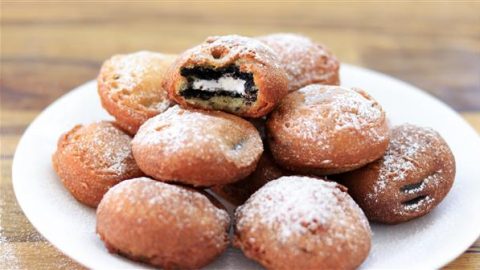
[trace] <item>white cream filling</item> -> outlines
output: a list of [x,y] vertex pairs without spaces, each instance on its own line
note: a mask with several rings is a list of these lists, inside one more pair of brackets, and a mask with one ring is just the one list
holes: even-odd
[[240,94],[245,96],[245,80],[233,78],[229,76],[225,76],[216,80],[212,80],[194,79],[193,85],[193,89],[214,92],[220,89],[228,92],[232,92]]

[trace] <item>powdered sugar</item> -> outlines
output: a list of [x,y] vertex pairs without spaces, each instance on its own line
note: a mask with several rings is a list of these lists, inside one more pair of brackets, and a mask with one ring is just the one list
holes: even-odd
[[[435,139],[436,134],[433,130],[426,128],[422,130],[413,126],[405,125],[395,128],[400,132],[394,134],[391,139],[390,144],[383,158],[379,161],[380,167],[378,177],[372,192],[366,196],[374,199],[388,187],[390,181],[400,183],[404,182],[411,174],[419,170],[422,167],[428,166],[421,163],[424,162],[420,156],[428,151],[431,147],[430,141]],[[439,174],[443,171],[440,170],[433,173],[423,180],[420,186],[415,189],[406,190],[407,193],[414,193],[418,191],[422,191],[427,185],[437,183]]]
[[[20,210],[14,202],[15,198],[10,187],[6,185],[2,185],[2,190],[0,190],[0,269],[10,270],[25,269],[27,265],[31,265],[31,257],[40,258],[45,255],[44,252],[49,249],[53,249],[49,243],[35,230],[31,226],[23,215],[19,217]],[[49,260],[54,263],[50,266],[55,269],[66,269],[74,266],[69,258],[65,256],[57,256],[55,261]]]
[[[388,181],[404,181],[409,172],[415,169],[414,165],[410,160],[406,159],[401,159],[393,154],[391,149],[388,149],[383,158],[383,164],[380,170],[378,180],[375,185],[372,193],[366,195],[373,198],[387,188]],[[414,148],[410,148],[409,152],[412,152]]]
[[[426,196],[426,197],[420,200],[416,203],[414,204],[410,204],[406,205],[401,209],[403,210],[396,213],[403,214],[406,210],[406,212],[415,211],[419,211],[419,209],[423,209],[425,206],[430,204],[434,202],[434,198],[430,197],[431,196]],[[396,208],[393,210],[397,210]]]
[[7,243],[6,237],[1,234],[3,234],[1,228],[0,229],[0,251],[1,253],[0,257],[0,261],[2,262],[1,266],[9,268],[7,269],[21,269],[16,253],[15,249],[9,245],[12,245],[8,243]]
[[[270,134],[274,137],[274,141],[270,141],[272,151],[277,159],[287,164],[297,164],[292,166],[307,167],[313,169],[343,167],[341,168],[357,167],[377,159],[383,152],[387,144],[389,133],[385,113],[380,105],[372,98],[362,90],[352,89],[336,86],[329,86],[314,84],[305,87],[286,96],[267,121],[267,127]],[[330,165],[323,164],[323,160],[330,160]]]
[[114,78],[121,87],[112,90],[116,91],[120,91],[125,89],[130,91],[136,87],[139,81],[139,77],[140,77],[148,72],[150,68],[156,68],[155,66],[151,66],[143,64],[139,64],[140,61],[149,57],[155,54],[150,52],[144,51],[140,51],[132,54],[115,56],[111,59],[112,63],[115,67],[115,71]]
[[438,171],[430,175],[423,179],[418,187],[407,189],[403,191],[404,193],[411,194],[417,194],[423,191],[429,186],[439,186],[442,170],[438,170]]
[[[259,190],[242,206],[236,212],[238,231],[247,230],[254,231],[262,227],[269,228],[274,231],[280,242],[284,242],[291,238],[321,230],[330,230],[330,225],[335,224],[346,229],[344,231],[353,231],[358,224],[350,223],[352,211],[356,213],[365,229],[369,227],[361,211],[347,194],[340,190],[336,183],[305,177],[298,177],[284,177],[270,182]],[[331,235],[324,235],[322,239],[327,245],[336,243],[333,239],[349,237],[345,234],[335,234]]]
[[1,266],[11,269],[20,269],[18,260],[15,249],[12,247],[14,243],[9,243],[6,235],[4,231],[5,229],[3,224],[5,221],[5,215],[4,210],[5,212],[6,203],[5,199],[6,195],[2,193],[2,198],[0,198],[0,258]]
[[272,48],[278,56],[282,66],[286,72],[289,82],[289,91],[294,91],[306,85],[314,83],[331,84],[338,84],[338,73],[339,63],[336,59],[323,45],[317,44],[307,37],[295,34],[281,33],[259,37],[258,39]]
[[[387,210],[392,219],[388,222],[402,222],[426,214],[434,207],[441,202],[451,187],[455,176],[455,165],[454,158],[447,144],[436,131],[431,129],[405,124],[393,128],[389,146],[384,156],[380,159],[353,173],[349,176],[353,181],[356,175],[363,179],[364,188],[368,191],[365,195],[358,198],[366,208],[370,218],[382,221]],[[352,190],[357,188],[351,186]]]
[[384,116],[384,112],[377,102],[363,92],[360,92],[355,89],[351,90],[347,88],[332,86],[326,86],[322,87],[322,91],[315,91],[316,87],[315,85],[305,87],[301,91],[306,94],[305,96],[305,102],[306,106],[314,106],[320,103],[326,104],[330,107],[326,116],[326,118],[333,119],[335,122],[334,128],[337,130],[350,129],[361,130],[381,120]]
[[99,77],[99,81],[109,86],[106,94],[111,96],[112,100],[125,106],[123,113],[134,115],[136,110],[154,110],[150,113],[157,112],[161,112],[167,109],[171,104],[167,96],[167,92],[163,89],[162,84],[166,70],[175,58],[175,56],[145,51],[141,51],[134,53],[114,56],[105,62],[103,66]]
[[[237,118],[245,124],[240,124],[232,119],[224,116],[222,113],[211,113],[195,110],[185,110],[178,106],[174,106],[161,114],[148,120],[140,129],[133,141],[134,146],[136,144],[150,147],[157,146],[161,146],[160,151],[166,156],[170,156],[183,151],[187,151],[193,154],[200,159],[204,159],[215,157],[222,159],[226,158],[231,161],[236,163],[239,167],[248,166],[253,162],[258,159],[263,150],[260,136],[254,127],[244,119]],[[208,127],[208,131],[204,128]]]
[[[235,58],[252,57],[258,62],[271,65],[275,68],[280,68],[278,59],[275,52],[270,48],[261,42],[255,39],[236,35],[226,35],[224,36],[216,36],[208,37],[204,43],[191,49],[192,54],[192,58],[198,61],[205,57],[209,56],[215,61],[215,50],[221,51],[225,50],[226,54],[221,56],[228,58],[221,61],[232,62]],[[199,54],[198,51],[204,52]]]
[[[316,139],[329,135],[335,135],[334,131],[351,130],[362,134],[366,137],[372,138],[376,141],[386,140],[385,134],[377,132],[377,129],[371,127],[377,125],[382,122],[385,117],[385,113],[378,103],[364,92],[360,90],[351,90],[347,88],[332,86],[310,85],[299,90],[298,93],[302,96],[303,100],[302,105],[290,109],[301,111],[309,110],[313,113],[308,117],[296,117],[294,126],[299,125],[297,129],[304,139]],[[327,125],[321,126],[322,121]]]
[[131,164],[132,154],[130,144],[130,138],[125,138],[124,143],[120,144],[117,142],[112,141],[114,140],[108,141],[103,141],[100,139],[95,141],[96,144],[105,144],[100,146],[103,150],[103,158],[108,165],[107,170],[108,171],[117,175],[121,175],[125,173],[130,168],[128,168]]
[[[115,212],[120,213],[132,207],[132,205],[137,205],[146,208],[160,208],[164,211],[171,213],[172,217],[176,215],[177,211],[181,211],[184,213],[192,213],[192,215],[201,211],[205,214],[211,214],[222,224],[227,224],[231,221],[228,213],[223,209],[214,206],[206,196],[197,191],[174,185],[156,181],[143,177],[124,181],[117,185],[111,188],[105,196],[105,201],[121,197],[127,200],[115,199]],[[182,220],[178,220],[176,224],[171,224],[177,226],[182,226]],[[136,223],[142,223],[141,216]],[[202,209],[197,208],[202,204]]]
[[158,64],[159,62],[166,61],[170,56],[159,53],[156,53],[148,51],[140,51],[134,53],[114,56],[110,61],[114,69],[114,73],[113,78],[120,87],[112,90],[117,91],[121,91],[123,90],[132,91],[140,84],[147,80],[152,79],[151,76],[155,74],[161,78],[164,71],[165,73],[165,68]]
[[121,176],[132,172],[136,167],[133,157],[130,145],[131,137],[120,130],[112,124],[108,122],[101,122],[82,127],[71,136],[79,136],[76,140],[72,141],[67,147],[78,147],[81,154],[80,159],[88,158],[85,161],[85,165],[100,173]]

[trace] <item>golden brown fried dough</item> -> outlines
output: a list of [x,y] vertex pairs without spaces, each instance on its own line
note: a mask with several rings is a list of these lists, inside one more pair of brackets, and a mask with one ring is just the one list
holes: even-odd
[[175,105],[163,113],[147,121],[139,130],[132,142],[133,153],[140,168],[147,174],[158,180],[170,182],[177,182],[197,186],[210,186],[230,183],[244,178],[254,171],[263,150],[262,142],[259,133],[252,124],[245,120],[233,115],[218,111],[187,110]]
[[131,151],[131,137],[110,122],[104,121],[87,125],[78,125],[68,132],[62,135],[58,142],[57,149],[52,158],[53,166],[64,185],[77,200],[91,207],[96,207],[107,190],[121,181],[130,178],[142,176],[143,174],[136,164]]
[[295,91],[305,86],[312,84],[340,85],[339,72],[340,63],[332,53],[323,45],[314,42],[307,37],[301,35],[288,33],[279,33],[258,37],[258,39],[274,50],[280,61],[281,65],[286,72],[289,84],[289,92]]
[[218,201],[214,203],[206,196],[195,190],[188,188],[159,182],[146,178],[139,178],[125,181],[111,189],[102,200],[97,210],[97,232],[110,252],[117,253],[134,260],[143,262],[167,269],[197,269],[208,264],[223,252],[228,246],[229,215],[224,209],[217,207]]
[[275,159],[279,164],[293,171],[323,175],[333,174],[356,169],[381,157],[388,146],[389,134],[385,113],[382,108],[372,97],[362,90],[358,89],[352,89],[336,86],[327,86],[315,84],[303,88],[286,96],[267,120],[267,130],[270,148]]
[[348,188],[351,195],[361,207],[370,220],[385,223],[401,223],[427,214],[443,200],[452,186],[455,176],[455,159],[448,145],[438,133],[432,129],[406,124],[394,128],[389,146],[384,157],[360,169],[338,176]]
[[121,127],[132,135],[136,133],[139,127],[148,119],[166,110],[172,103],[169,101],[167,93],[162,86],[167,68],[172,64],[177,56],[145,51],[141,51],[132,54],[116,55],[105,61],[97,78],[98,86],[98,91],[102,105],[116,120]]
[[268,269],[353,269],[359,266],[367,257],[371,246],[371,231],[367,220],[362,211],[347,193],[343,187],[335,183],[313,178],[296,176],[290,176],[271,181],[260,189],[243,205],[238,208],[235,214],[236,223],[234,244],[244,252],[246,256],[257,261]]

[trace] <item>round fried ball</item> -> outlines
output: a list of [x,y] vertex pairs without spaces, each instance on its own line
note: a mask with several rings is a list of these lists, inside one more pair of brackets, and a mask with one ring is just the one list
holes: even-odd
[[301,35],[288,33],[278,33],[264,36],[258,37],[259,40],[269,46],[276,54],[280,61],[281,65],[286,72],[289,85],[289,92],[295,91],[305,86],[312,84],[338,85],[340,83],[339,74],[340,63],[332,53],[323,45],[314,42],[309,38]]
[[133,153],[139,167],[147,174],[158,180],[170,182],[176,182],[196,186],[210,186],[230,183],[244,178],[254,171],[263,150],[262,142],[259,134],[255,127],[247,121],[236,116],[218,111],[186,110],[175,105],[163,113],[147,121],[140,129],[132,141]]
[[335,183],[313,178],[297,176],[288,176],[269,182],[250,197],[246,203],[238,208],[235,214],[236,219],[234,244],[242,250],[246,256],[258,262],[268,269],[353,269],[359,266],[367,257],[371,246],[371,231],[367,220],[362,211],[346,192],[344,187]]
[[383,155],[388,145],[389,137],[389,131],[384,110],[373,98],[361,89],[313,84],[291,93],[285,97],[277,108],[272,112],[267,121],[267,130],[270,148],[275,159],[279,164],[293,171],[310,174],[325,175],[344,172],[358,168],[379,158]]
[[136,53],[116,55],[104,62],[97,79],[99,96],[103,107],[115,118],[118,125],[131,134],[135,134],[140,126],[148,119],[166,110],[172,103],[169,101],[167,92],[162,86],[167,68],[174,62],[176,56],[165,54],[146,51],[141,51]]
[[142,176],[143,174],[135,163],[130,145],[131,141],[131,137],[111,122],[104,121],[87,125],[78,125],[60,137],[57,145],[57,149],[52,158],[53,166],[63,184],[77,200],[91,207],[96,207],[107,190],[121,181],[130,178]]
[[348,188],[349,192],[365,212],[368,218],[373,221],[392,224],[404,222],[427,214],[442,201],[451,188],[455,177],[455,159],[449,147],[439,133],[431,129],[407,124],[393,128],[391,140],[386,153],[382,158],[360,169],[338,176]]
[[167,269],[197,269],[206,265],[220,255],[228,246],[229,215],[224,209],[216,206],[220,202],[212,202],[208,197],[193,189],[160,182],[145,178],[138,178],[125,181],[109,190],[100,203],[97,210],[97,221],[96,230],[110,252],[117,253],[134,260],[143,262]]

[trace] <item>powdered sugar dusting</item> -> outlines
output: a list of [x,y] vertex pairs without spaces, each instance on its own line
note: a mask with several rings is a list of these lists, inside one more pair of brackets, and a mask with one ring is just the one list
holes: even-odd
[[[298,177],[282,177],[267,184],[251,196],[249,200],[236,211],[237,227],[238,231],[247,230],[252,232],[263,227],[269,228],[275,232],[279,242],[287,242],[291,237],[296,237],[320,230],[331,230],[330,226],[338,226],[344,228],[345,232],[355,231],[358,224],[351,222],[352,211],[356,213],[364,229],[368,230],[369,226],[361,211],[349,196],[338,188],[336,183],[305,177]],[[344,229],[331,229],[337,233],[324,235],[319,239],[329,246],[335,244],[335,239],[341,239],[349,237],[348,233],[344,234],[338,233]]]
[[187,53],[192,60],[196,62],[202,62],[206,56],[209,61],[215,61],[215,59],[212,55],[216,49],[222,50],[226,50],[227,54],[224,55],[225,59],[222,59],[222,62],[232,62],[237,59],[247,57],[252,57],[260,63],[266,64],[270,65],[276,69],[280,68],[278,59],[275,52],[270,48],[261,42],[255,39],[236,35],[226,35],[224,36],[214,36],[208,37],[204,43],[187,51]]
[[[353,130],[358,133],[367,133],[366,137],[372,138],[376,141],[381,141],[386,139],[384,133],[378,133],[377,129],[371,127],[382,121],[385,117],[385,113],[378,103],[361,90],[352,90],[347,88],[332,86],[310,85],[299,90],[298,92],[303,98],[302,104],[293,110],[303,111],[307,110],[312,111],[312,117],[296,117],[294,126],[298,125],[297,129],[300,133],[303,139],[317,140],[318,136],[323,137],[336,134],[331,131]],[[331,127],[318,125],[323,122],[333,122]]]
[[135,110],[149,110],[150,113],[161,112],[167,109],[171,104],[167,96],[167,92],[163,89],[162,84],[166,70],[175,59],[175,55],[169,55],[147,51],[141,51],[134,53],[114,56],[105,62],[100,73],[99,81],[109,86],[108,94],[114,102],[118,102],[134,111],[124,111],[124,113],[135,114]]
[[140,129],[133,141],[134,146],[136,144],[146,146],[161,146],[160,151],[166,156],[170,156],[181,151],[187,151],[194,154],[200,159],[215,156],[222,159],[226,158],[241,167],[250,165],[253,162],[258,159],[263,150],[260,136],[253,125],[242,119],[238,118],[241,124],[227,117],[222,113],[209,113],[204,111],[194,110],[185,110],[178,106],[174,106],[161,114],[148,120]]
[[[432,129],[405,124],[393,128],[390,143],[383,157],[361,169],[353,172],[349,176],[349,185],[363,206],[370,219],[386,222],[402,222],[426,214],[441,202],[451,188],[455,175],[455,160],[448,146],[438,133]],[[359,193],[355,191],[357,187],[353,185],[357,175],[363,180],[364,191]]]
[[[140,51],[134,53],[114,56],[110,61],[112,61],[111,65],[113,65],[115,73],[113,76],[117,83],[120,87],[112,90],[117,91],[121,91],[123,90],[132,91],[141,83],[149,79],[154,75],[161,77],[165,70],[165,65],[161,65],[158,63],[171,61],[172,56],[148,51]],[[161,85],[157,86],[161,88]]]
[[3,267],[7,267],[9,269],[21,269],[17,255],[15,249],[8,244],[6,239],[2,234],[1,230],[0,229],[0,258]]
[[130,144],[130,138],[125,138],[125,143],[119,144],[112,141],[101,141],[101,139],[95,140],[95,144],[105,144],[100,146],[107,151],[103,151],[103,160],[109,164],[106,170],[113,173],[117,175],[121,175],[125,173],[129,168],[128,168],[131,162],[132,154]]
[[[437,134],[432,129],[426,128],[422,130],[410,125],[404,125],[394,129],[400,132],[394,132],[387,150],[383,158],[378,162],[380,166],[378,177],[371,193],[367,194],[368,198],[375,199],[387,188],[390,182],[404,182],[410,174],[418,170],[418,168],[425,165],[419,164],[423,161],[419,156],[428,152],[432,148],[428,141],[434,141]],[[423,180],[420,186],[414,189],[410,189],[405,192],[409,193],[415,193],[423,190],[428,184],[437,184],[439,176],[442,171],[440,169]]]
[[[10,270],[25,269],[27,265],[31,265],[31,258],[41,258],[44,254],[46,250],[53,248],[38,232],[31,227],[25,217],[19,216],[20,210],[16,204],[14,195],[11,187],[3,183],[0,192],[0,269]],[[50,266],[55,269],[67,269],[73,267],[72,262],[67,256],[57,256],[56,260]]]
[[149,71],[150,68],[157,69],[157,67],[138,63],[143,59],[147,59],[155,54],[150,52],[144,51],[140,51],[132,54],[115,56],[111,59],[113,65],[115,65],[115,73],[114,78],[116,78],[117,83],[122,86],[112,90],[116,91],[120,91],[124,89],[131,91],[136,87],[139,81],[138,76],[141,76]]
[[[426,205],[430,204],[434,202],[434,198],[430,197],[431,196],[427,196],[423,199],[418,201],[418,203],[405,205],[402,209],[404,210],[397,213],[402,214],[403,214],[404,211],[408,211],[406,212],[413,211],[418,211],[418,210],[423,208]],[[396,208],[395,210],[397,210]]]
[[276,158],[288,164],[296,164],[303,167],[316,168],[355,167],[372,161],[380,156],[387,145],[389,134],[385,113],[380,105],[364,91],[357,89],[352,89],[336,86],[329,86],[314,84],[305,87],[286,96],[268,119],[267,126],[270,135],[274,137],[274,142],[270,141],[272,150]]
[[305,97],[306,106],[316,105],[321,102],[328,102],[331,107],[328,111],[327,118],[335,120],[335,130],[352,129],[361,130],[378,121],[384,116],[384,112],[377,102],[365,93],[355,90],[353,91],[347,88],[328,86],[323,87],[324,91],[313,91],[316,86],[309,86],[302,89],[303,93],[308,93]]
[[307,86],[288,96],[284,99],[277,110],[281,113],[283,112],[283,116],[278,116],[285,124],[276,126],[276,133],[279,137],[283,133],[290,134],[294,131],[300,140],[307,141],[311,144],[316,144],[315,149],[320,148],[327,151],[330,145],[329,141],[334,140],[339,132],[343,133],[348,132],[357,140],[364,137],[363,142],[369,145],[380,143],[388,139],[386,129],[381,125],[385,123],[385,113],[378,103],[361,90],[351,89],[335,86],[326,86],[316,84]]
[[[10,269],[20,269],[19,263],[15,249],[12,246],[8,241],[7,237],[4,231],[5,229],[3,223],[4,223],[5,215],[4,211],[5,211],[6,202],[4,201],[4,196],[0,199],[0,252],[0,257],[1,265]],[[3,196],[7,195],[2,193],[2,197]]]
[[[375,185],[372,193],[366,195],[371,198],[375,198],[378,194],[382,192],[386,189],[388,181],[404,181],[409,172],[415,169],[415,165],[408,159],[403,159],[401,156],[399,161],[398,159],[399,157],[395,155],[390,147],[385,154],[383,158],[383,164],[380,170],[379,178]],[[413,147],[407,150],[409,151],[411,156],[417,150]]]
[[272,48],[278,56],[282,66],[286,72],[289,82],[289,91],[295,91],[304,86],[315,83],[328,84],[339,84],[338,73],[339,63],[335,57],[327,50],[325,46],[315,43],[307,37],[295,34],[285,33],[278,33],[257,38]]
[[[227,224],[231,221],[228,213],[223,209],[214,206],[206,196],[197,191],[174,185],[152,180],[148,178],[142,177],[124,181],[110,189],[105,196],[106,203],[113,198],[117,198],[121,197],[126,200],[115,200],[115,212],[120,213],[132,207],[132,205],[138,205],[143,207],[154,208],[159,207],[164,211],[169,211],[174,217],[177,211],[185,213],[198,213],[199,210],[206,214],[210,214],[216,218],[220,224]],[[182,226],[182,220],[178,220],[178,226]],[[142,219],[138,218],[137,223],[142,223]],[[199,205],[201,205],[202,209],[198,209]]]
[[81,158],[89,157],[85,161],[86,165],[100,173],[121,176],[128,174],[133,170],[137,169],[133,157],[130,144],[132,138],[109,122],[100,122],[82,127],[71,136],[77,137],[66,147],[77,147],[82,155],[78,157]]

